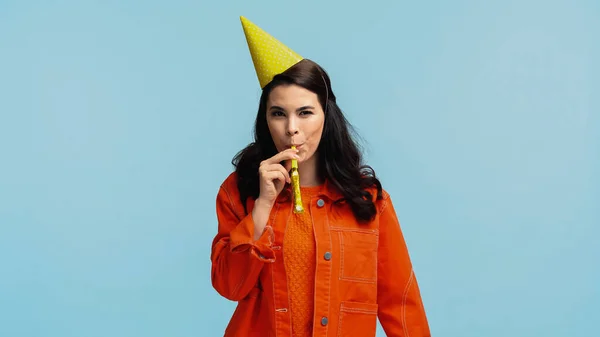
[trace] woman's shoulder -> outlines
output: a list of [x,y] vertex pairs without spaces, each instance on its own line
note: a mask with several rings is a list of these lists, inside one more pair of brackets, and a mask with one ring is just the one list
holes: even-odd
[[232,171],[222,180],[221,185],[223,187],[237,186],[237,183],[238,175],[236,171]]
[[373,186],[366,187],[364,190],[370,193],[372,197],[373,202],[376,202],[388,199],[390,198],[390,195],[386,189],[386,188],[381,185],[380,186],[380,191],[376,185],[371,185]]
[[217,195],[217,204],[230,210],[240,219],[246,214],[244,206],[246,206],[241,202],[239,190],[237,184],[238,176],[236,172],[232,172],[227,176],[222,181],[219,187]]
[[371,185],[364,189],[371,194],[373,203],[376,203],[387,200],[391,197],[383,185],[380,179],[374,179],[374,175],[369,175],[363,172],[362,178],[370,183]]
[[376,207],[379,214],[381,214],[386,207],[391,201],[391,197],[388,191],[383,187],[381,187],[381,191],[378,191],[377,187],[372,187],[368,189],[368,190],[372,197],[372,199]]
[[238,176],[237,172],[233,171],[234,172],[229,173],[221,182],[219,189],[223,191],[228,195],[231,200],[236,200],[239,195],[238,185],[237,184],[238,180]]

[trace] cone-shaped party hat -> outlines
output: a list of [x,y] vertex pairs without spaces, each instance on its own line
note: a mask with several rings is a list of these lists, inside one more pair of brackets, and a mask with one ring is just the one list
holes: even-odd
[[263,88],[272,80],[274,76],[283,72],[303,59],[304,58],[292,50],[241,15],[240,18],[252,59],[261,88]]

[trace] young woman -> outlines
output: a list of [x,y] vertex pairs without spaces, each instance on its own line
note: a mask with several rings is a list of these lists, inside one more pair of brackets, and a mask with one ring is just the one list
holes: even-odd
[[[244,29],[263,91],[261,97],[255,123],[255,141],[237,154],[233,161],[236,168],[221,185],[216,198],[218,229],[212,248],[212,283],[218,294],[238,303],[224,336],[322,336],[375,337],[377,318],[388,336],[430,336],[427,319],[407,249],[390,196],[382,187],[373,170],[362,163],[361,155],[349,131],[349,125],[337,104],[328,75],[317,63],[300,57],[242,17]],[[303,213],[294,213],[289,171],[292,159],[298,163]],[[275,68],[267,66],[273,56],[278,56]]]

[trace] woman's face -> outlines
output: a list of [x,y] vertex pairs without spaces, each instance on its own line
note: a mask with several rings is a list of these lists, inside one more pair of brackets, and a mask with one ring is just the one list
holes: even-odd
[[266,117],[271,136],[278,151],[279,152],[289,148],[294,144],[299,151],[299,155],[298,164],[314,161],[316,151],[319,145],[324,125],[324,112],[315,93],[296,85],[292,84],[290,85],[280,85],[274,88],[270,93],[267,103]]

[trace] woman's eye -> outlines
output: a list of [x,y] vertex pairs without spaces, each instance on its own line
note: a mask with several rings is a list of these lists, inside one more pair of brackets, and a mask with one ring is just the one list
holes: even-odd
[[284,115],[283,112],[279,111],[273,111],[272,114],[272,116],[282,116]]
[[313,112],[309,110],[304,110],[303,112],[302,110],[300,114],[303,115],[312,114]]

